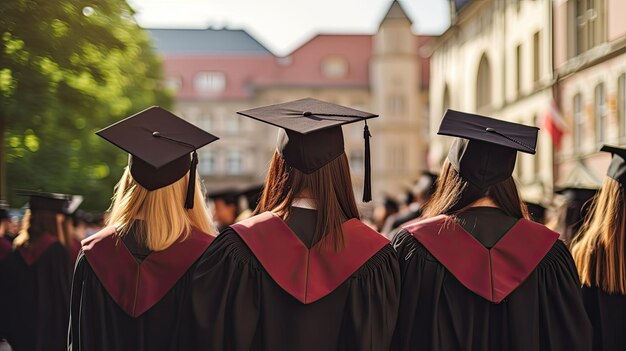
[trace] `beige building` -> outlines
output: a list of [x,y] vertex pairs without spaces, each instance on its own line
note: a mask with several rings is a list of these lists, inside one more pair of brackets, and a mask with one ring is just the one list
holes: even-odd
[[[432,140],[429,155],[430,167],[438,170],[446,156],[452,138],[435,136],[445,110],[449,108],[486,115],[513,122],[541,127],[542,121],[552,102],[552,43],[551,0],[524,1],[520,0],[451,0],[451,25],[448,30],[433,42],[430,79],[430,132]],[[520,153],[515,174],[525,199],[532,201],[538,201],[551,195],[553,188],[553,149],[549,134],[540,131],[536,156]]]
[[567,132],[563,139],[563,145],[556,159],[557,172],[556,177],[558,183],[579,183],[584,186],[600,183],[606,172],[610,156],[605,153],[597,153],[602,144],[626,145],[626,22],[623,16],[626,12],[626,0],[554,0],[555,45],[555,64],[558,81],[559,100],[567,126]]
[[[328,34],[315,36],[285,57],[276,57],[245,31],[228,29],[187,30],[179,29],[150,29],[157,49],[163,58],[167,83],[175,92],[175,111],[185,118],[220,137],[221,141],[203,149],[200,154],[200,170],[209,191],[226,187],[239,187],[262,182],[267,165],[275,146],[276,129],[237,115],[236,111],[262,105],[284,102],[305,97],[312,97],[376,113],[382,117],[369,122],[371,134],[373,194],[375,200],[385,194],[395,194],[405,191],[425,168],[428,138],[428,58],[423,55],[428,38],[415,35],[411,30],[411,22],[398,2],[392,1],[375,34],[354,35]],[[360,198],[363,184],[363,123],[357,123],[344,128],[346,151],[352,167],[355,192]]]

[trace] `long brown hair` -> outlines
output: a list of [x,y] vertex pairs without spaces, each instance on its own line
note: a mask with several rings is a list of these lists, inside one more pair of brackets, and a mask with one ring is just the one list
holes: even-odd
[[28,209],[25,214],[23,221],[22,229],[14,241],[14,246],[18,247],[26,245],[36,240],[44,234],[50,234],[57,238],[62,234],[59,230],[60,228],[57,221],[57,214],[51,211],[43,210],[38,210],[32,211]]
[[625,195],[623,187],[614,179],[606,177],[599,193],[593,198],[590,211],[572,245],[572,252],[583,286],[596,286],[609,293],[615,293],[626,294],[626,216]]
[[348,161],[345,153],[311,174],[306,174],[286,164],[281,155],[276,151],[272,158],[265,184],[263,193],[254,214],[268,211],[272,211],[286,220],[290,215],[291,205],[294,199],[303,191],[307,191],[316,202],[318,210],[315,232],[315,240],[328,236],[330,241],[322,243],[332,246],[336,251],[344,247],[342,225],[345,220],[353,218],[360,218],[353,192]]
[[437,181],[436,189],[434,194],[430,201],[425,205],[424,217],[433,217],[441,214],[452,215],[460,212],[479,199],[486,196],[493,200],[497,206],[510,216],[518,218],[529,218],[527,209],[525,205],[521,200],[517,187],[513,178],[511,177],[501,182],[481,190],[461,177],[447,159],[444,164],[440,175]]

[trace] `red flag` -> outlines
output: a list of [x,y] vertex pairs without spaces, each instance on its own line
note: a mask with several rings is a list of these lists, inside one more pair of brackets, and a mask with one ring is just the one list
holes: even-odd
[[545,113],[542,123],[542,128],[548,132],[551,137],[553,144],[556,149],[560,148],[561,139],[567,128],[567,126],[557,106],[556,101],[552,100],[549,107]]

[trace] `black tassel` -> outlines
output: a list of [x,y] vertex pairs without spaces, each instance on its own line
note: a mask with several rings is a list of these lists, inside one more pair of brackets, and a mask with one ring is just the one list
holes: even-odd
[[371,189],[371,175],[370,144],[370,140],[371,135],[368,128],[367,121],[365,121],[364,134],[365,145],[364,164],[364,183],[363,198],[363,202],[368,202],[372,200]]
[[196,169],[198,161],[197,157],[197,153],[195,150],[192,154],[192,159],[191,163],[189,180],[186,198],[185,207],[187,209],[193,209],[194,205],[195,188],[196,178]]

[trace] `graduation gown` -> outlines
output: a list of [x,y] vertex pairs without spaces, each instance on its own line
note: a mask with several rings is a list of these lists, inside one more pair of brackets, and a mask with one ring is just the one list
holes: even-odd
[[467,210],[454,219],[445,215],[423,220],[407,227],[395,237],[393,243],[398,252],[402,278],[400,312],[394,342],[395,350],[589,350],[591,346],[591,327],[583,306],[579,279],[571,255],[556,233],[539,224],[523,219],[511,218],[498,208],[479,207]]
[[389,350],[396,319],[399,296],[399,271],[395,253],[385,238],[356,219],[350,219],[343,224],[345,248],[338,252],[312,240],[318,211],[294,207],[288,223],[269,211],[231,226],[221,234],[203,256],[194,276],[194,308],[201,330],[198,334],[206,350]]
[[0,265],[1,296],[0,301],[0,335],[6,338],[10,343],[15,351],[65,350],[67,331],[70,274],[67,268],[69,263],[69,257],[64,247],[53,235],[45,234],[29,244],[12,251],[6,259]]
[[187,239],[159,252],[151,252],[137,242],[132,230],[122,238],[102,232],[83,241],[83,249],[79,255],[73,277],[71,301],[70,344],[72,350],[131,350],[135,351],[150,350],[197,350],[193,342],[193,317],[191,311],[191,275],[197,260],[213,240],[211,236],[196,229],[192,230]]
[[616,294],[610,294],[602,290],[598,287],[583,287],[583,300],[594,330],[593,337],[593,351],[601,351],[626,350],[626,295]]

